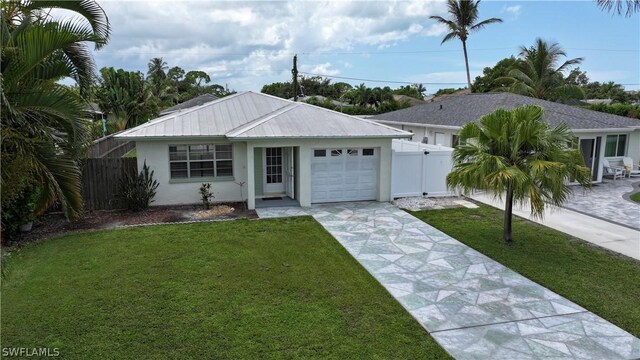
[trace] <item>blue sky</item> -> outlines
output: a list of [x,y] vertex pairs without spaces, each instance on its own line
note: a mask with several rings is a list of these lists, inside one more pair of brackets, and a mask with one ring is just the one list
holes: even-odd
[[[460,41],[453,41],[440,45],[444,29],[428,19],[429,15],[446,15],[444,3],[440,1],[276,2],[218,2],[200,1],[144,2],[99,1],[107,12],[114,29],[110,43],[104,50],[95,53],[96,65],[146,71],[147,60],[152,57],[163,57],[170,66],[180,66],[186,70],[202,70],[208,72],[215,83],[226,84],[234,90],[259,90],[266,83],[289,80],[292,53],[298,53],[300,71],[346,77],[426,83],[427,90],[431,93],[442,87],[458,87],[465,82],[464,64]],[[472,77],[481,73],[483,67],[491,66],[504,57],[517,54],[520,45],[532,45],[536,37],[558,42],[567,52],[568,57],[585,57],[581,69],[586,70],[591,80],[623,83],[627,89],[640,90],[640,13],[628,18],[601,11],[593,1],[485,1],[480,4],[480,18],[501,17],[505,23],[491,25],[471,36],[468,43]],[[369,86],[399,86],[400,84],[337,79],[355,84],[364,82]]]

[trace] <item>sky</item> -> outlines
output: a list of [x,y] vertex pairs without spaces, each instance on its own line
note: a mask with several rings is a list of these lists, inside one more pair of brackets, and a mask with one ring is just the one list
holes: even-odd
[[[424,83],[429,94],[441,88],[463,87],[466,80],[461,43],[457,39],[440,45],[446,29],[429,18],[432,14],[447,17],[445,3],[441,1],[270,1],[250,2],[228,1],[131,1],[97,0],[108,15],[112,28],[109,45],[93,54],[98,68],[106,66],[146,72],[149,58],[162,57],[170,67],[179,66],[186,70],[201,70],[207,72],[214,82],[238,91],[258,91],[267,83],[289,81],[293,54],[298,54],[298,69],[302,73],[385,81],[379,82],[333,78],[333,82],[344,81],[355,85],[363,82],[368,86],[400,86],[404,83]],[[472,78],[482,73],[483,67],[492,66],[502,58],[518,54],[520,46],[531,46],[537,37],[557,42],[564,48],[569,58],[585,57],[580,70],[586,70],[591,81],[614,81],[625,85],[628,90],[640,90],[640,13],[629,18],[604,12],[596,6],[595,1],[485,1],[480,2],[479,18],[500,17],[505,23],[491,25],[470,35],[468,42],[469,59]]]

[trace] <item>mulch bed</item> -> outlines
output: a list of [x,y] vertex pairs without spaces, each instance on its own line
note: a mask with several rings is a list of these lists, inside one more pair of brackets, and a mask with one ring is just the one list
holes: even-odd
[[258,218],[255,210],[246,210],[243,203],[212,204],[212,209],[206,210],[201,206],[156,206],[142,212],[133,212],[125,210],[101,211],[93,211],[85,213],[81,218],[73,221],[67,221],[62,214],[47,214],[34,221],[33,227],[30,232],[20,234],[13,242],[24,243],[57,236],[68,233],[95,230],[112,229],[120,226],[180,222],[184,221],[227,220],[242,218]]

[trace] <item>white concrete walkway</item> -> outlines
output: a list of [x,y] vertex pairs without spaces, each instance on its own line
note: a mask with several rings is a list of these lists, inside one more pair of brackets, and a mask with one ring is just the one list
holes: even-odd
[[[640,260],[640,231],[632,229],[628,227],[618,225],[607,221],[564,208],[560,208],[548,206],[542,219],[531,218],[529,204],[523,206],[514,206],[513,214],[557,230],[583,240],[624,255]],[[475,200],[503,210],[504,208],[504,200],[496,199],[487,194],[481,193],[477,193],[469,197]]]
[[278,217],[308,214],[313,216],[352,256],[380,282],[431,335],[439,344],[457,359],[488,359],[497,360],[542,359],[635,359],[640,357],[640,340],[589,311],[498,263],[396,207],[387,203],[363,202],[320,205],[302,209],[273,208],[256,210],[260,217]]

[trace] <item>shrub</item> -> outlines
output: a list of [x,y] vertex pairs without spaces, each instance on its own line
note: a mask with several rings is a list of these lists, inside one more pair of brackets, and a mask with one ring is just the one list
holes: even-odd
[[120,196],[123,198],[127,208],[133,211],[137,211],[146,210],[152,202],[157,190],[159,183],[153,179],[154,172],[150,170],[145,161],[142,171],[132,176],[127,173],[120,183]]
[[2,235],[3,241],[7,240],[11,240],[15,238],[19,232],[20,226],[29,223],[34,220],[36,216],[35,212],[40,194],[40,189],[33,187],[29,187],[24,190],[12,205],[2,211],[1,221],[2,225]]
[[211,203],[211,199],[214,198],[213,192],[211,190],[211,184],[209,183],[203,183],[200,188],[199,190],[199,194],[201,195],[202,202],[205,209],[210,209]]

